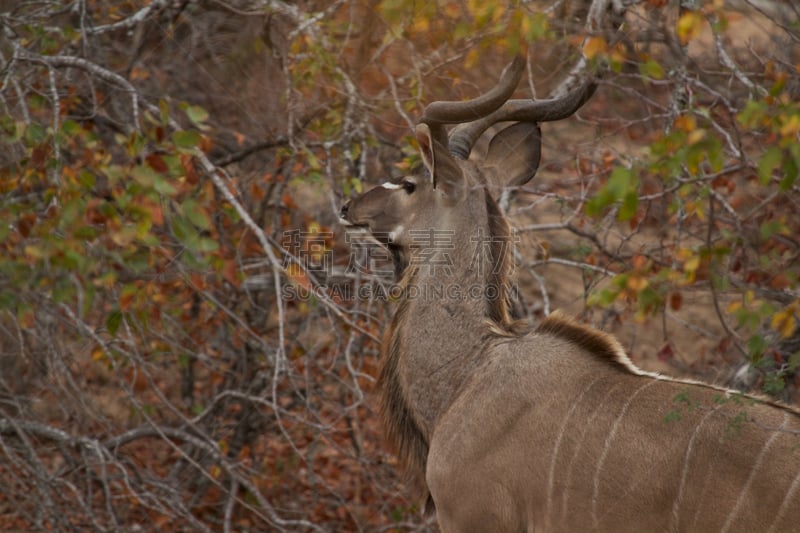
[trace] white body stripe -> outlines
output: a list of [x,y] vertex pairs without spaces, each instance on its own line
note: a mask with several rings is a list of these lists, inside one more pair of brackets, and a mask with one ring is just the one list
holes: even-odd
[[787,510],[790,502],[794,497],[796,491],[800,485],[800,472],[794,479],[775,517],[775,519],[769,531],[771,533],[775,531]]
[[776,439],[781,435],[781,431],[786,425],[788,415],[784,412],[784,419],[778,431],[775,431],[772,435],[766,442],[760,451],[754,463],[747,480],[739,495],[734,507],[721,531],[723,533],[729,530],[733,524],[734,520],[740,509],[752,483],[754,477],[759,469],[766,454]]
[[555,442],[548,478],[546,504],[544,516],[546,521],[545,530],[548,531],[551,529],[551,522],[552,504],[556,464],[559,453],[559,449],[567,427],[570,420],[575,410],[582,401],[588,390],[592,389],[595,384],[601,379],[597,377],[582,391],[580,395],[573,403],[570,409],[564,419]]
[[634,392],[624,405],[612,426],[606,438],[603,450],[600,457],[594,477],[594,484],[591,505],[591,514],[593,522],[596,528],[599,523],[597,516],[597,507],[600,485],[600,475],[613,440],[621,422],[637,395],[650,386],[659,381],[656,380],[649,381]]
[[[571,478],[574,465],[583,446],[588,430],[593,424],[596,417],[602,412],[603,404],[619,386],[617,383],[607,390],[604,396],[597,404],[591,416],[583,426],[579,437],[575,442],[575,446],[572,457],[567,465],[564,478],[568,484]],[[562,494],[562,502],[561,519],[565,522],[569,504],[570,490],[564,490]]]
[[706,414],[700,421],[696,427],[687,445],[686,451],[684,455],[684,460],[678,492],[673,505],[671,521],[669,531],[679,531],[680,516],[679,512],[683,499],[683,495],[686,483],[691,456],[693,454],[695,442],[701,428],[709,417],[715,413],[722,406],[717,406]]

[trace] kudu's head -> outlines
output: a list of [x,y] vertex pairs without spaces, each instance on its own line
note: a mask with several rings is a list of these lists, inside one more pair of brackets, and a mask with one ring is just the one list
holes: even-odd
[[[525,58],[517,57],[504,71],[498,84],[487,93],[472,100],[457,102],[448,101],[434,102],[427,106],[415,132],[424,168],[419,172],[380,185],[346,203],[341,210],[341,222],[346,225],[364,227],[379,241],[392,251],[398,273],[403,271],[415,246],[424,241],[413,237],[427,231],[447,231],[459,236],[467,228],[485,223],[493,216],[502,216],[487,190],[493,186],[522,186],[534,176],[540,160],[541,140],[538,122],[564,118],[575,112],[591,95],[594,85],[588,83],[562,98],[549,100],[509,100],[517,85],[525,68]],[[501,122],[516,122],[498,132],[490,142],[487,155],[479,166],[468,160],[476,140],[490,127]],[[448,133],[444,127],[449,124],[458,124]]]

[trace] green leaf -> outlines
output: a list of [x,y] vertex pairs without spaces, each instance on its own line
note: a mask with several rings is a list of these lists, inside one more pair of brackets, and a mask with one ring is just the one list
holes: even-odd
[[655,60],[650,59],[645,62],[640,64],[639,67],[640,74],[645,77],[654,79],[655,80],[660,80],[664,78],[664,71],[662,66]]
[[186,218],[179,216],[172,217],[172,225],[171,223],[172,230],[176,238],[184,244],[188,241],[197,237],[197,231],[193,225]]
[[36,260],[46,259],[51,254],[44,247],[37,245],[29,244],[24,247],[24,251],[26,256],[31,259]]
[[624,167],[619,166],[613,169],[607,186],[616,200],[620,200],[634,188],[637,180],[632,170]]
[[195,251],[206,253],[214,252],[218,250],[219,246],[218,242],[212,239],[206,237],[202,237],[197,239],[196,243],[192,243]]
[[793,371],[800,367],[800,351],[793,353],[789,358],[788,364],[790,372],[791,371]]
[[168,125],[170,118],[170,114],[169,105],[167,101],[163,98],[159,100],[159,104],[160,120],[163,125]]
[[208,127],[204,124],[209,117],[209,113],[203,108],[199,106],[193,105],[187,105],[184,110],[187,116],[193,124],[197,127],[202,129]]
[[546,14],[542,12],[534,12],[528,19],[525,25],[526,33],[525,37],[526,37],[528,41],[533,42],[548,38],[550,35],[550,25],[549,20]]
[[122,166],[118,165],[108,165],[103,171],[105,175],[109,180],[110,184],[114,185],[127,176],[127,172]]
[[587,302],[589,306],[594,306],[607,307],[615,302],[619,294],[619,290],[606,289],[602,289],[604,290],[593,292],[590,296]]
[[618,220],[623,221],[627,221],[633,218],[636,213],[638,206],[638,194],[634,191],[626,194],[617,215]]
[[322,166],[319,160],[315,154],[311,150],[307,150],[303,153],[305,153],[309,167],[314,170],[318,170],[322,168]]
[[745,105],[745,109],[737,116],[738,121],[744,126],[750,128],[757,127],[761,122],[765,114],[767,106],[763,101],[748,100]]
[[116,336],[123,319],[123,314],[118,310],[113,310],[109,315],[106,320],[106,327],[112,336]]
[[769,395],[776,396],[784,390],[786,384],[783,375],[779,373],[767,372],[764,376],[764,382],[762,388],[763,392]]
[[592,198],[586,204],[586,211],[588,215],[595,216],[600,215],[607,208],[613,204],[625,200],[628,206],[624,206],[624,216],[629,217],[619,220],[626,220],[632,217],[638,204],[638,200],[631,197],[636,195],[636,187],[639,183],[633,170],[621,166],[614,168],[606,185]]
[[0,291],[0,310],[12,310],[16,308],[18,304],[18,300],[16,295],[9,291]]
[[26,127],[25,122],[20,121],[12,123],[9,118],[8,121],[3,125],[4,133],[8,135],[8,138],[3,140],[8,143],[15,143],[19,141],[22,137],[25,131]]
[[82,127],[75,121],[70,119],[66,119],[60,124],[61,133],[68,137],[71,137],[80,134],[82,131]]
[[613,203],[613,198],[605,190],[601,190],[598,194],[593,197],[586,202],[585,209],[586,213],[590,216],[600,216],[605,210],[605,209]]
[[165,178],[162,175],[158,174],[155,177],[153,185],[155,190],[160,193],[166,195],[171,196],[177,194],[177,189]]
[[768,346],[768,342],[762,335],[753,335],[748,341],[748,356],[753,363],[756,364],[760,361]]
[[204,230],[210,229],[212,222],[207,210],[196,201],[191,199],[188,199],[183,202],[181,206],[183,213],[194,226]]
[[191,252],[200,253],[215,252],[219,247],[218,241],[201,235],[198,230],[193,224],[184,212],[184,216],[174,216],[172,222],[172,227],[175,237]]
[[350,177],[344,181],[343,187],[343,191],[346,197],[349,197],[353,191],[357,194],[361,194],[363,191],[363,187],[362,183],[360,179],[356,177]]
[[781,163],[783,156],[781,149],[776,146],[772,146],[766,150],[758,160],[758,170],[759,180],[762,185],[767,185],[771,180],[774,169]]
[[76,292],[76,288],[71,279],[67,276],[63,276],[54,280],[54,284],[52,290],[52,298],[55,303],[62,303],[67,301],[73,297]]
[[721,171],[724,165],[724,161],[725,159],[721,143],[715,138],[708,143],[708,147],[706,155],[713,171],[717,172]]
[[780,95],[780,93],[785,89],[787,77],[780,77],[770,86],[769,91],[770,96],[776,97]]
[[198,132],[191,130],[177,130],[172,135],[172,140],[178,148],[186,150],[196,148],[201,141],[202,137]]
[[792,188],[797,178],[799,172],[798,167],[798,160],[794,157],[784,157],[782,168],[783,176],[779,183],[781,190],[786,191]]
[[31,144],[37,144],[43,142],[47,136],[47,132],[45,128],[41,125],[37,123],[33,122],[28,124],[25,130],[25,139]]
[[144,165],[138,165],[132,169],[131,174],[136,182],[146,187],[152,187],[159,176],[157,172],[148,166]]
[[759,230],[759,234],[761,239],[765,240],[771,237],[776,234],[787,234],[789,233],[788,229],[785,224],[778,220],[773,219],[765,222],[760,225]]
[[81,186],[85,189],[89,190],[94,188],[96,183],[96,179],[94,174],[87,170],[82,170],[78,176],[78,180]]

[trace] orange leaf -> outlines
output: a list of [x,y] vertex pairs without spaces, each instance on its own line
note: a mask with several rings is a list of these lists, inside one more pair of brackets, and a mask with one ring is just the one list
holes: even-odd
[[91,357],[94,362],[102,360],[105,356],[105,353],[103,349],[99,346],[95,346],[92,350],[91,353]]
[[648,280],[641,276],[635,275],[631,275],[627,280],[626,285],[628,289],[635,292],[639,292],[645,289],[649,284]]
[[234,260],[225,260],[223,264],[222,272],[223,278],[237,288],[240,284],[240,280],[238,274],[238,263]]
[[603,37],[595,36],[589,38],[584,42],[583,49],[584,56],[588,59],[592,59],[598,55],[607,52],[607,45],[605,40]]
[[199,182],[199,178],[191,156],[186,154],[181,154],[180,157],[182,165],[186,173],[186,181],[191,185],[195,185]]
[[632,259],[632,265],[635,270],[641,270],[645,266],[647,262],[647,258],[643,255],[637,254]]
[[132,285],[128,285],[123,287],[119,298],[119,306],[122,311],[127,310],[130,306],[132,302],[138,291],[136,287]]
[[674,124],[676,129],[687,132],[691,132],[695,130],[697,126],[695,117],[691,115],[682,115],[677,117]]

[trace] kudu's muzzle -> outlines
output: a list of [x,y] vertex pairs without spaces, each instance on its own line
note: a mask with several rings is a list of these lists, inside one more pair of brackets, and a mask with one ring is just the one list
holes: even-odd
[[347,224],[351,224],[348,218],[348,214],[351,202],[349,199],[346,203],[341,206],[339,214],[340,222]]

